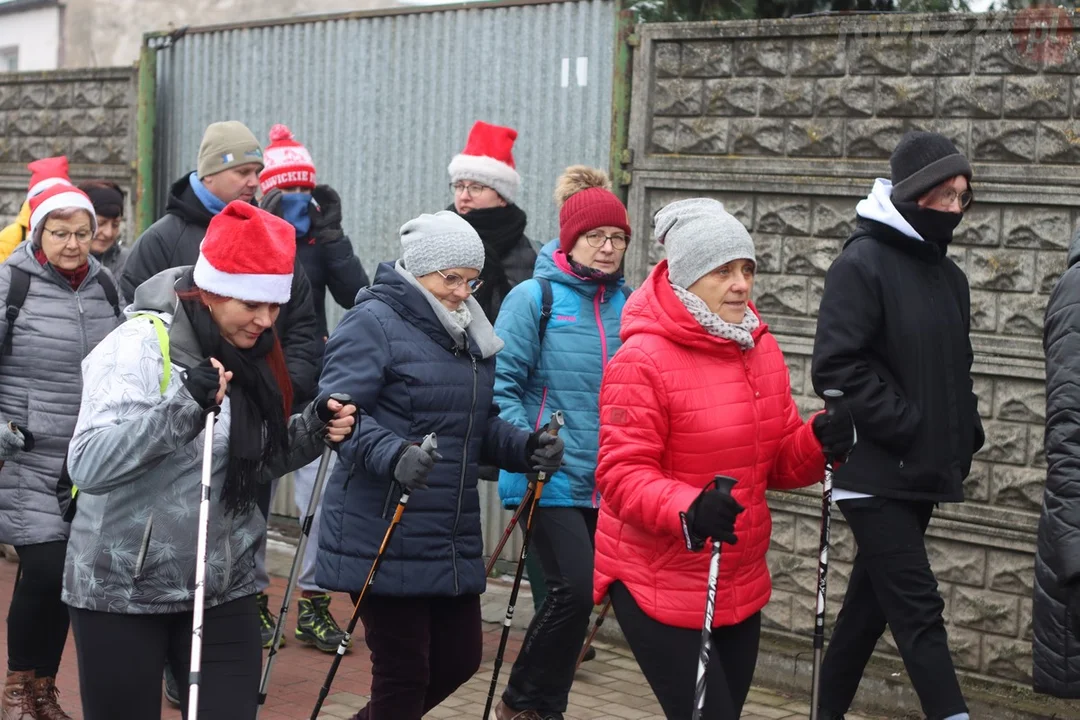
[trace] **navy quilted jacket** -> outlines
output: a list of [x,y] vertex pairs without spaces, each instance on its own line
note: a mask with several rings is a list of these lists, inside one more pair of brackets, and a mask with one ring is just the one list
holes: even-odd
[[356,303],[333,332],[328,342],[319,391],[349,393],[362,411],[357,429],[339,448],[339,462],[329,482],[323,502],[316,581],[322,588],[356,592],[362,587],[402,492],[392,476],[392,467],[405,442],[420,442],[428,433],[436,432],[441,456],[428,478],[429,488],[413,492],[370,592],[386,596],[453,596],[483,593],[485,585],[477,474],[481,462],[522,472],[527,470],[525,447],[529,434],[498,418],[498,407],[493,403],[494,357],[482,358],[471,336],[468,350],[460,352],[421,292],[386,262],[379,267],[374,285],[359,292]]

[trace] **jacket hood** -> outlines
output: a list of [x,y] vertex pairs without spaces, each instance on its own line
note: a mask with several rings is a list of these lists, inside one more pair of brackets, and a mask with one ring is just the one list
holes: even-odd
[[186,222],[207,228],[214,215],[199,200],[190,184],[189,174],[185,174],[171,186],[166,207],[166,214],[175,215]]
[[882,178],[877,178],[868,197],[859,202],[856,207],[856,212],[859,217],[878,222],[895,230],[912,239],[923,241],[922,237],[900,213],[892,203],[891,196],[893,187],[890,180]]
[[[676,295],[669,281],[667,259],[656,266],[639,289],[632,293],[623,310],[620,337],[625,344],[635,334],[651,334],[665,337],[678,344],[701,349],[714,349],[725,346],[738,350],[738,345],[732,340],[716,337],[708,333],[693,317]],[[756,343],[768,328],[763,320],[752,335]],[[761,319],[760,315],[751,301],[749,307]]]
[[15,222],[28,230],[29,226],[31,213],[29,201],[24,201],[16,218]]
[[[374,283],[357,294],[355,306],[374,300],[380,300],[427,335],[435,342],[452,353],[460,352],[456,339],[450,335],[421,291],[415,287],[395,269],[395,263],[383,262],[378,267]],[[476,338],[476,332],[483,332],[481,325],[486,325],[493,342],[496,338],[481,310],[475,305],[470,308],[474,318],[469,328],[470,353],[479,357],[486,357]]]
[[[543,245],[535,263],[533,277],[545,279],[551,282],[557,282],[571,287],[577,292],[592,299],[604,285],[598,282],[584,279],[574,274],[569,265],[567,256],[560,249],[560,242],[557,238]],[[615,284],[605,285],[613,290],[607,294],[609,300],[619,288],[625,284],[625,278],[620,278]]]
[[1071,267],[1079,262],[1080,262],[1080,228],[1078,228],[1073,237],[1069,249],[1067,259],[1067,267]]
[[148,312],[173,314],[177,300],[175,285],[178,280],[189,267],[176,267],[161,271],[136,288],[134,300],[125,310],[125,315],[130,318],[135,315]]

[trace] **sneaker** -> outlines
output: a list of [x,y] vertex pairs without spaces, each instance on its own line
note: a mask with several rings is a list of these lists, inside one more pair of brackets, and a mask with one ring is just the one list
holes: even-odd
[[[331,598],[327,593],[309,598],[300,598],[299,603],[297,625],[295,632],[295,637],[298,641],[314,646],[324,652],[331,653],[336,652],[345,635],[330,612],[329,607]],[[351,646],[351,640],[347,647]]]
[[[277,624],[277,620],[270,612],[268,608],[269,597],[264,593],[258,593],[257,598],[259,609],[259,616],[262,646],[265,650],[271,647]],[[278,647],[279,649],[285,645],[285,638],[283,632]]]
[[562,713],[551,713],[545,714],[539,711],[533,710],[528,710],[520,711],[510,708],[504,701],[500,700],[490,714],[488,720],[563,720]]
[[167,700],[173,707],[181,707],[180,694],[178,684],[170,665],[167,662],[164,669],[164,694]]

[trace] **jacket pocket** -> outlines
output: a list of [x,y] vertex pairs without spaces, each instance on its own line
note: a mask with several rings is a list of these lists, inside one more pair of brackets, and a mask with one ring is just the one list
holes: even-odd
[[384,502],[382,512],[380,516],[383,520],[389,521],[391,514],[391,510],[396,507],[398,501],[394,498],[399,498],[402,493],[400,487],[396,481],[390,481]]
[[139,551],[136,560],[133,579],[137,583],[141,577],[152,535],[153,523],[153,514],[151,513],[145,524]]

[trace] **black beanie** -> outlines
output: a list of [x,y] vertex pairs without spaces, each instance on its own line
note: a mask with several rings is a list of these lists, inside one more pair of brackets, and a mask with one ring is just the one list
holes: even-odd
[[941,183],[962,174],[970,181],[972,176],[972,169],[966,157],[960,153],[951,140],[940,134],[931,132],[911,131],[904,135],[893,152],[890,161],[893,188],[892,197],[894,201],[909,201],[917,199]]
[[78,186],[88,195],[95,209],[97,215],[108,218],[118,218],[123,216],[124,194],[117,184],[107,181],[89,181]]

